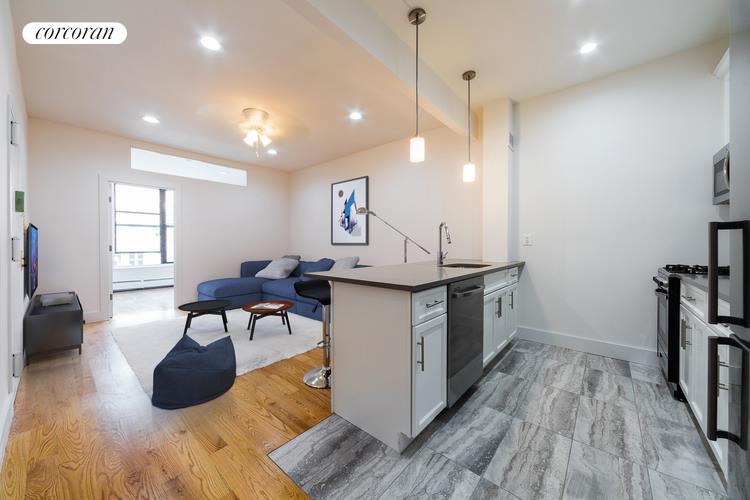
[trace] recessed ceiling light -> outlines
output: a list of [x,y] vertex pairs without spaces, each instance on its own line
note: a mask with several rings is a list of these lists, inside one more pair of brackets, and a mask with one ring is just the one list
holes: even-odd
[[362,113],[359,111],[351,111],[349,115],[349,119],[355,121],[361,120],[363,117]]
[[269,155],[276,156],[278,153],[279,152],[275,149],[268,149],[267,152]]
[[206,48],[213,51],[219,51],[222,47],[218,40],[210,36],[204,36],[200,38],[200,43]]
[[588,42],[586,43],[580,47],[579,52],[582,54],[588,54],[592,52],[597,49],[598,45],[596,42]]
[[144,115],[143,117],[142,115],[142,120],[148,123],[152,124],[156,124],[160,123],[159,119],[152,115]]

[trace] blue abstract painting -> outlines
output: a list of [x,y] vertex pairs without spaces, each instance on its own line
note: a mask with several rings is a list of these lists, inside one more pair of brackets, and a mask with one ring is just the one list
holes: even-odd
[[367,245],[369,241],[367,222],[368,215],[356,213],[359,208],[366,208],[368,202],[369,178],[367,176],[334,183],[331,186],[331,245]]

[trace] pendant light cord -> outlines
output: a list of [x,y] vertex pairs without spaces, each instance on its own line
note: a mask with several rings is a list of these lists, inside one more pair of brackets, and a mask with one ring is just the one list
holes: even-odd
[[415,23],[416,31],[416,41],[415,64],[415,95],[416,129],[415,137],[419,135],[419,22]]
[[468,92],[467,120],[468,130],[467,142],[468,150],[468,163],[471,163],[471,106],[470,108],[471,102],[471,79],[467,80]]

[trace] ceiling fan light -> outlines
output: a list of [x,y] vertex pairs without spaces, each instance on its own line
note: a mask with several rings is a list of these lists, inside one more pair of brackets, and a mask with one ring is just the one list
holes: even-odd
[[463,182],[468,183],[476,181],[476,166],[470,162],[463,165]]
[[411,137],[410,144],[410,162],[415,163],[423,162],[425,159],[425,142],[424,138],[419,136]]
[[243,140],[244,142],[250,146],[251,146],[255,145],[258,140],[258,135],[257,131],[253,130],[252,130],[247,133],[247,134]]
[[267,147],[272,141],[266,134],[260,134],[259,137],[263,147]]

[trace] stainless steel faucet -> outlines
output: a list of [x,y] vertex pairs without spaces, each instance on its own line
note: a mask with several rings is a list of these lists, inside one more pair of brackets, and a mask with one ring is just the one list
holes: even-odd
[[445,222],[441,222],[439,226],[438,235],[439,242],[438,243],[438,248],[437,265],[442,266],[446,257],[448,252],[442,252],[442,239],[443,229],[445,230],[445,234],[447,243],[451,245],[451,238],[449,230],[447,225]]

